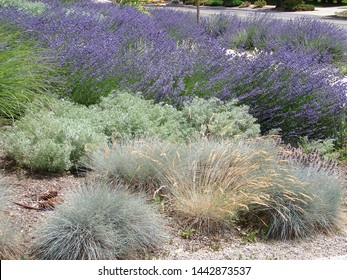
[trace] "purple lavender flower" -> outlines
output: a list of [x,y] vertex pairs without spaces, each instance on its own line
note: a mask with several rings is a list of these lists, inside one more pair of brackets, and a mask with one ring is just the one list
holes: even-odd
[[[47,4],[45,14],[34,15],[17,10],[13,7],[0,9],[0,23],[11,23],[20,27],[50,50],[49,55],[54,56],[66,79],[69,88],[67,92],[72,99],[83,104],[97,103],[101,95],[106,95],[115,88],[126,88],[136,91],[141,91],[145,97],[179,106],[194,96],[207,97],[215,96],[223,100],[237,98],[241,104],[249,104],[251,113],[258,118],[263,132],[280,127],[285,137],[294,137],[304,135],[314,138],[333,137],[338,125],[338,121],[344,113],[345,96],[347,85],[341,81],[335,67],[330,64],[332,60],[340,59],[346,52],[346,34],[339,28],[311,19],[298,19],[286,22],[267,17],[241,19],[235,16],[229,17],[222,15],[215,18],[204,19],[200,25],[196,24],[191,14],[161,9],[150,10],[150,16],[131,7],[114,5],[110,3],[99,4],[88,1],[73,1],[77,3],[64,4],[56,0],[42,0]],[[258,53],[253,57],[225,55],[228,48],[245,50],[259,49]]]

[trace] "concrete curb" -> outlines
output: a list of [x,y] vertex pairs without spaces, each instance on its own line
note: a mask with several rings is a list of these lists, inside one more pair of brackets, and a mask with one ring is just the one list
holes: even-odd
[[[251,7],[242,8],[234,7],[209,6],[200,6],[201,11],[202,10],[219,10],[223,11],[227,10],[230,11],[234,10],[253,11],[267,11],[275,13],[285,13],[305,15],[313,15],[321,17],[335,16],[337,12],[347,9],[347,6],[327,7],[316,7],[314,11],[300,11],[294,12],[282,11],[278,11],[274,10],[276,6],[270,5],[266,5],[266,6],[260,9],[255,9]],[[180,4],[167,3],[169,2],[161,4],[159,6],[174,7],[184,8],[189,9],[196,9],[196,6],[190,5],[186,5],[179,3]],[[149,4],[145,6],[158,6],[157,4]]]

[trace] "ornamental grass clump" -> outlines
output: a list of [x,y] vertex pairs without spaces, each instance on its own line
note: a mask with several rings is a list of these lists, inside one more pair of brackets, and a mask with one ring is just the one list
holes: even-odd
[[302,238],[319,233],[332,233],[336,231],[341,221],[341,205],[343,194],[343,188],[344,180],[339,176],[328,171],[305,165],[298,165],[294,166],[290,165],[285,167],[282,171],[280,183],[271,184],[268,188],[268,194],[274,198],[264,205],[251,203],[248,211],[239,214],[246,223],[255,227],[264,229],[266,238],[284,239]]
[[37,49],[37,45],[31,41],[20,31],[16,28],[7,24],[0,24],[0,123],[8,123],[17,118],[24,112],[25,106],[31,100],[38,94],[46,93],[50,88],[50,78],[51,71],[49,62],[43,58],[44,56],[42,49]]
[[[272,198],[266,194],[266,188],[276,174],[272,169],[261,166],[260,162],[274,161],[273,155],[267,151],[246,146],[243,150],[241,145],[228,141],[212,140],[202,140],[178,148],[177,152],[179,160],[170,165],[164,180],[170,193],[169,202],[179,221],[185,226],[194,227],[207,232],[215,232],[221,229],[233,227],[238,217],[238,213],[243,210],[247,211],[250,204],[254,203],[262,205]],[[261,174],[262,169],[267,170],[267,174]]]
[[279,152],[274,143],[260,139],[245,141],[200,141],[178,148],[176,161],[168,165],[164,180],[168,195],[170,208],[179,221],[185,226],[198,228],[205,231],[214,232],[224,228],[230,228],[238,224],[248,228],[261,229],[267,238],[283,239],[300,238],[321,232],[329,233],[334,231],[339,223],[341,203],[343,192],[343,180],[338,174],[316,166],[279,159]]
[[146,202],[145,198],[138,194],[129,194],[120,183],[112,187],[102,183],[89,183],[76,189],[69,193],[65,203],[61,204],[45,223],[37,228],[37,235],[31,246],[31,254],[35,259],[52,260],[100,260],[131,259],[143,257],[147,253],[159,247],[165,236],[165,228],[162,220],[153,208]]
[[140,190],[153,195],[157,189],[159,189],[163,180],[163,176],[167,172],[166,168],[167,166],[166,162],[171,161],[175,158],[176,145],[172,143],[158,140],[134,140],[121,143],[114,143],[112,147],[109,146],[98,150],[90,154],[87,166],[90,169],[99,177],[112,182],[122,181],[131,189],[136,191]]

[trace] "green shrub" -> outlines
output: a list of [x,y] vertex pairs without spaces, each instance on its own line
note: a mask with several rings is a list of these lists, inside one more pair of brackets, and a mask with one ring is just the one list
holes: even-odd
[[243,1],[239,6],[239,8],[243,8],[248,7],[251,5],[251,2],[247,1]]
[[151,206],[146,203],[144,197],[126,192],[121,185],[110,187],[105,184],[88,184],[72,191],[64,203],[58,206],[55,212],[50,216],[46,222],[37,229],[36,237],[31,247],[31,254],[35,259],[56,260],[78,260],[133,259],[141,256],[148,251],[159,247],[165,236],[165,228],[161,219]]
[[209,6],[222,6],[223,4],[223,0],[207,0],[204,4],[204,5]]
[[183,4],[188,5],[195,5],[195,0],[183,0]]
[[313,11],[315,10],[315,6],[311,4],[298,4],[300,5],[296,5],[293,9],[295,11]]
[[283,0],[283,7],[290,10],[293,10],[295,6],[303,4],[303,0]]
[[267,5],[266,1],[264,0],[258,0],[254,2],[254,8],[262,8]]
[[9,216],[4,213],[4,209],[6,205],[9,201],[10,193],[9,195],[9,190],[7,186],[4,181],[0,177],[0,236],[0,260],[9,259],[14,259],[19,258],[20,250],[18,244],[18,240],[16,240],[17,235],[18,231],[15,227],[10,221]]
[[37,1],[14,0],[0,0],[0,7],[15,7],[20,10],[28,12],[32,14],[42,14],[45,10],[46,6],[44,3]]
[[49,63],[42,58],[41,50],[39,49],[22,34],[17,30],[7,25],[0,25],[0,123],[7,123],[11,120],[16,118],[23,113],[25,105],[28,101],[32,100],[36,94],[47,92],[50,87],[49,84],[50,76]]
[[240,6],[242,2],[241,0],[223,0],[223,6],[229,7],[233,7]]
[[[222,6],[224,1],[225,0],[200,0],[200,5],[211,6]],[[187,0],[183,1],[184,4],[189,5],[195,5],[196,7],[197,1],[195,0]]]

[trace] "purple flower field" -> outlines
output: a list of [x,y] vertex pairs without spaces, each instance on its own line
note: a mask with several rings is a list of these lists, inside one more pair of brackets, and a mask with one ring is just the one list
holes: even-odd
[[[344,118],[347,84],[343,82],[336,64],[346,60],[347,36],[345,32],[334,25],[303,18],[286,22],[267,17],[255,17],[244,19],[222,15],[203,19],[200,25],[195,24],[195,15],[163,9],[154,9],[144,13],[128,6],[117,6],[110,3],[96,3],[84,0],[70,5],[57,0],[52,1],[42,0],[47,5],[44,13],[34,14],[12,7],[0,7],[0,24],[10,23],[18,26],[47,49],[47,54],[54,60],[66,82],[66,89],[64,93],[76,102],[88,105],[99,102],[101,96],[108,95],[110,91],[116,88],[124,88],[141,92],[145,98],[168,103],[180,107],[194,96],[207,97],[217,97],[223,100],[237,98],[240,104],[250,105],[250,113],[257,118],[263,133],[275,128],[280,128],[284,137],[295,139],[303,135],[313,138],[332,138],[340,128],[340,120]],[[240,55],[227,55],[227,49],[234,49]]]

